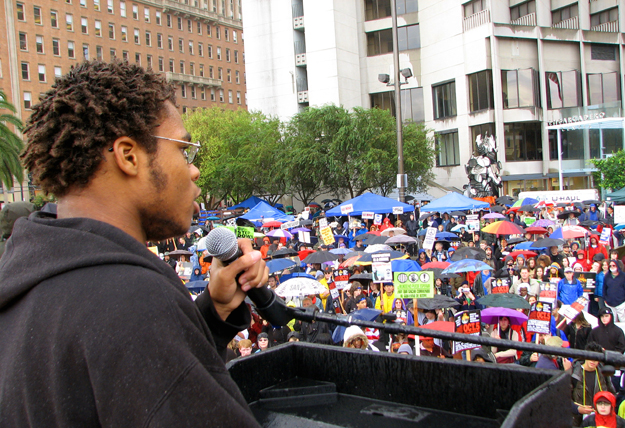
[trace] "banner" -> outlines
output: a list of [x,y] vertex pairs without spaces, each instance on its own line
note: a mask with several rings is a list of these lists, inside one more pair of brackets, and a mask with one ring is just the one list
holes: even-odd
[[[481,317],[479,311],[463,311],[461,312],[457,312],[454,317],[455,329],[455,333],[471,334],[469,335],[479,336],[481,332]],[[452,352],[454,354],[466,350],[480,347],[480,345],[471,343],[453,341]]]
[[434,276],[433,272],[427,271],[422,271],[420,272],[394,272],[394,278],[393,282],[395,286],[395,293],[397,297],[407,299],[434,298]]
[[335,241],[334,235],[330,227],[327,226],[320,229],[321,236],[324,244],[327,245],[333,244]]
[[547,282],[540,282],[540,290],[538,298],[539,301],[554,304],[557,298],[557,283]]
[[373,219],[374,217],[374,213],[372,212],[364,212],[363,210],[362,215],[362,219]]
[[382,214],[375,214],[374,217],[374,224],[377,225],[381,225],[382,223]]
[[611,235],[613,230],[607,227],[604,227],[601,234],[599,241],[600,244],[607,245],[609,244]]
[[253,240],[254,238],[254,230],[256,230],[252,227],[248,227],[238,226],[236,229],[236,234],[237,238],[247,238]]
[[472,232],[476,232],[480,230],[480,225],[479,216],[477,215],[467,215],[466,225],[467,227],[467,231]]
[[343,215],[347,215],[352,212],[354,211],[353,204],[346,204],[348,205],[341,206],[341,212]]
[[423,248],[427,250],[432,250],[436,237],[435,239],[437,229],[433,227],[428,227],[427,230],[425,238],[423,244]]
[[397,206],[399,207],[392,207],[392,213],[396,215],[399,214],[403,214],[404,212],[404,210],[402,206]]
[[334,271],[334,281],[338,290],[347,288],[349,284],[349,280],[350,274],[348,269],[346,268],[340,268]]
[[318,223],[319,228],[322,229],[328,226],[327,218],[319,218]]
[[539,301],[531,305],[529,317],[527,324],[527,331],[535,333],[550,334],[550,328],[552,305],[551,303]]
[[390,253],[381,253],[379,254],[372,254],[372,272],[373,282],[378,283],[393,282],[392,269],[390,259]]
[[534,217],[525,217],[524,220],[523,220],[526,226],[530,226],[538,220]]
[[595,287],[595,280],[597,274],[594,272],[574,272],[574,278],[579,280],[585,292],[594,293]]
[[570,321],[574,319],[581,311],[586,309],[588,304],[588,299],[582,296],[580,297],[574,302],[570,305],[563,305],[561,309],[558,312],[558,314],[564,316]]
[[491,293],[495,294],[502,293],[507,293],[509,292],[510,284],[510,279],[508,278],[494,278],[491,282]]
[[306,232],[300,231],[298,233],[298,238],[299,242],[311,244],[310,236],[310,232]]
[[291,222],[286,222],[281,225],[281,229],[283,230],[298,227],[299,225],[299,221],[289,221]]

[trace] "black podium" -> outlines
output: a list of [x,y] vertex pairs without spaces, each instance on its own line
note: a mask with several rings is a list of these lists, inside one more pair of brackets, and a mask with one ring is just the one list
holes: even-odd
[[571,427],[570,377],[564,372],[521,367],[517,365],[502,365],[455,360],[372,352],[298,342],[284,345],[230,362],[228,368],[261,425],[274,428],[317,427],[373,427],[377,428],[428,427],[444,428],[537,427]]

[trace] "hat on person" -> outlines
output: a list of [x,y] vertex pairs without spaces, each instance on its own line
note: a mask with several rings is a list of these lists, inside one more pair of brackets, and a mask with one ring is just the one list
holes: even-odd
[[564,342],[560,337],[556,336],[551,336],[545,340],[545,345],[549,346],[558,347],[562,347]]
[[318,278],[322,278],[324,277],[324,273],[320,270],[316,272],[315,277]]
[[476,361],[477,357],[481,357],[485,362],[493,363],[492,359],[486,351],[480,348],[476,348],[478,349],[473,349],[471,352],[471,357],[472,361]]
[[331,267],[326,267],[324,270],[325,273],[328,274],[326,273],[331,273],[333,272],[333,268]]
[[288,341],[293,337],[294,337],[299,340],[301,340],[301,335],[299,332],[295,331],[291,331],[287,336],[287,341]]
[[603,253],[598,253],[593,256],[593,261],[601,261],[605,260],[605,257]]
[[264,339],[268,339],[268,334],[264,332],[263,332],[259,334],[258,333],[257,340]]
[[398,349],[397,354],[406,353],[410,355],[413,355],[413,351],[410,345],[406,344],[402,344]]
[[573,268],[569,267],[566,267],[564,270],[565,273],[570,273],[574,272]]
[[555,268],[559,270],[561,267],[559,263],[555,262],[553,262],[549,267],[551,268]]

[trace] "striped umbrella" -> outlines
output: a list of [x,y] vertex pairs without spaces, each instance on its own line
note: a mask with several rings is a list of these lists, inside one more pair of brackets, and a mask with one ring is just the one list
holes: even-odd
[[516,224],[509,221],[498,221],[485,226],[481,231],[483,232],[498,235],[510,235],[523,234],[524,230]]

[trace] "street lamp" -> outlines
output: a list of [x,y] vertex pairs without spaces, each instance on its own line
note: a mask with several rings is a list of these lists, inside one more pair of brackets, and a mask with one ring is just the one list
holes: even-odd
[[[400,69],[400,73],[405,79],[404,83],[400,81],[400,85],[403,85],[408,83],[407,79],[413,76],[412,71],[410,68]],[[378,77],[379,82],[386,84],[386,86],[394,86],[394,82],[390,82],[390,75],[388,74],[379,74]]]

